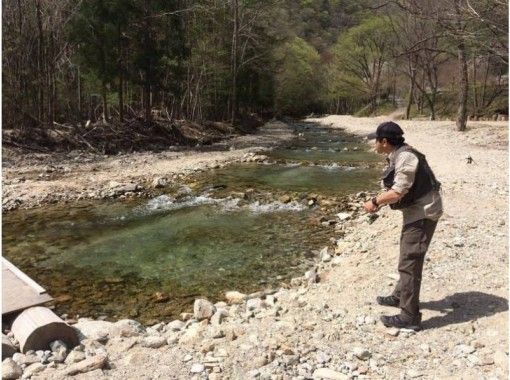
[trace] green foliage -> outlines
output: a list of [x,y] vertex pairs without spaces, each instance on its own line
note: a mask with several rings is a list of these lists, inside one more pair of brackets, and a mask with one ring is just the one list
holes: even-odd
[[275,57],[281,64],[276,76],[275,101],[275,106],[276,110],[279,114],[302,115],[313,110],[322,91],[322,80],[319,70],[320,59],[319,55],[315,49],[300,37],[296,37],[284,45],[276,52]]

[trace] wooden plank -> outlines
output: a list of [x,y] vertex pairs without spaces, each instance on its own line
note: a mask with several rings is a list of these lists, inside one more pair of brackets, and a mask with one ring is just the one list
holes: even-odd
[[52,300],[52,297],[47,294],[44,288],[43,288],[3,257],[2,260],[2,315],[18,312],[30,307],[40,305]]

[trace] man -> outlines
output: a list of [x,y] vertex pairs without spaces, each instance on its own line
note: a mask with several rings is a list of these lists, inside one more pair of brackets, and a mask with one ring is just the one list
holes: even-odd
[[370,139],[375,139],[375,149],[377,153],[386,154],[388,165],[383,174],[383,184],[386,191],[364,203],[365,210],[371,213],[377,212],[382,205],[389,205],[393,209],[400,209],[403,214],[403,224],[400,241],[400,251],[398,269],[400,277],[392,294],[385,297],[381,296],[377,297],[377,301],[380,305],[400,307],[400,315],[382,316],[381,321],[387,327],[407,328],[417,330],[421,329],[421,314],[419,310],[419,298],[424,258],[439,219],[442,214],[442,201],[439,192],[440,183],[436,179],[424,156],[404,142],[403,132],[399,125],[393,122],[385,122],[378,126],[376,132],[366,136]]

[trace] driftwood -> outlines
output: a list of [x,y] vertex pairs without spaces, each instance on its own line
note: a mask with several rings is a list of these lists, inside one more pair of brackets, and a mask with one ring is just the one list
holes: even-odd
[[15,337],[20,342],[20,350],[24,353],[29,350],[46,350],[51,342],[57,340],[64,341],[69,349],[79,344],[79,340],[75,329],[68,325],[48,308],[39,306],[30,308],[23,311],[15,320],[12,325],[12,331]]
[[2,360],[6,359],[4,358],[12,357],[17,351],[16,347],[11,342],[6,335],[2,334]]

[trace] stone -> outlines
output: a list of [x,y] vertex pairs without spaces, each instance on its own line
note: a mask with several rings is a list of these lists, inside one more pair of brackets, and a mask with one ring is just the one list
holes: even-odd
[[26,355],[21,353],[15,353],[12,357],[13,360],[19,365],[29,365],[31,364],[40,362],[40,358],[37,355],[33,354],[29,354],[28,351]]
[[153,179],[152,183],[152,187],[155,188],[163,188],[167,186],[167,179],[163,177],[157,177]]
[[308,284],[312,284],[318,282],[317,268],[312,268],[312,269],[306,272],[304,276],[306,281]]
[[246,303],[246,310],[249,311],[259,311],[263,306],[264,305],[262,300],[259,298],[251,298],[253,299],[249,299]]
[[371,354],[369,350],[365,348],[357,347],[356,347],[353,349],[353,353],[358,359],[363,360],[368,360],[371,356]]
[[211,318],[211,324],[214,325],[220,325],[222,322],[224,318],[228,316],[228,312],[226,310],[222,309],[218,309]]
[[49,346],[52,352],[57,352],[62,350],[67,351],[67,346],[63,341],[57,340],[50,343]]
[[149,337],[145,337],[140,344],[144,347],[157,349],[167,344],[167,340],[165,337],[159,336],[147,336]]
[[46,366],[44,364],[38,363],[34,363],[25,368],[24,372],[23,370],[23,374],[22,378],[29,378],[38,373],[41,372],[46,369]]
[[501,368],[506,368],[508,365],[508,355],[503,351],[499,350],[495,352],[493,356],[493,360],[495,365]]
[[352,218],[352,213],[346,212],[341,212],[337,214],[336,213],[337,218],[341,221],[346,221]]
[[246,294],[241,293],[237,291],[228,291],[225,293],[225,297],[227,301],[227,303],[232,304],[239,304],[243,303],[246,298]]
[[101,354],[89,357],[84,360],[77,363],[71,365],[66,369],[63,372],[64,375],[71,375],[69,376],[75,375],[79,373],[84,373],[92,371],[98,369],[102,369],[106,364],[108,360],[108,356],[105,354]]
[[203,299],[196,299],[194,305],[194,317],[198,320],[208,319],[211,318],[215,311],[215,308],[213,304],[207,300]]
[[279,198],[279,201],[282,203],[286,203],[284,204],[291,202],[292,198],[288,195],[283,195],[283,196]]
[[325,247],[320,251],[319,256],[320,260],[323,262],[327,262],[331,261],[331,256],[328,252],[328,247]]
[[69,364],[73,364],[79,362],[83,360],[85,360],[86,356],[84,352],[72,350],[67,356],[65,360],[65,363],[69,365]]
[[199,363],[194,363],[196,364],[193,364],[190,370],[191,373],[201,373],[205,370],[205,366],[203,364]]
[[179,320],[175,320],[169,323],[168,323],[166,327],[167,331],[180,331],[184,329],[185,323]]
[[22,375],[23,372],[21,367],[11,358],[6,358],[2,363],[2,379],[19,379]]
[[317,368],[313,373],[313,379],[330,380],[347,380],[351,378],[349,376],[339,372],[333,370],[328,368]]
[[191,313],[184,312],[180,314],[180,317],[182,321],[187,321],[193,318],[193,314]]

